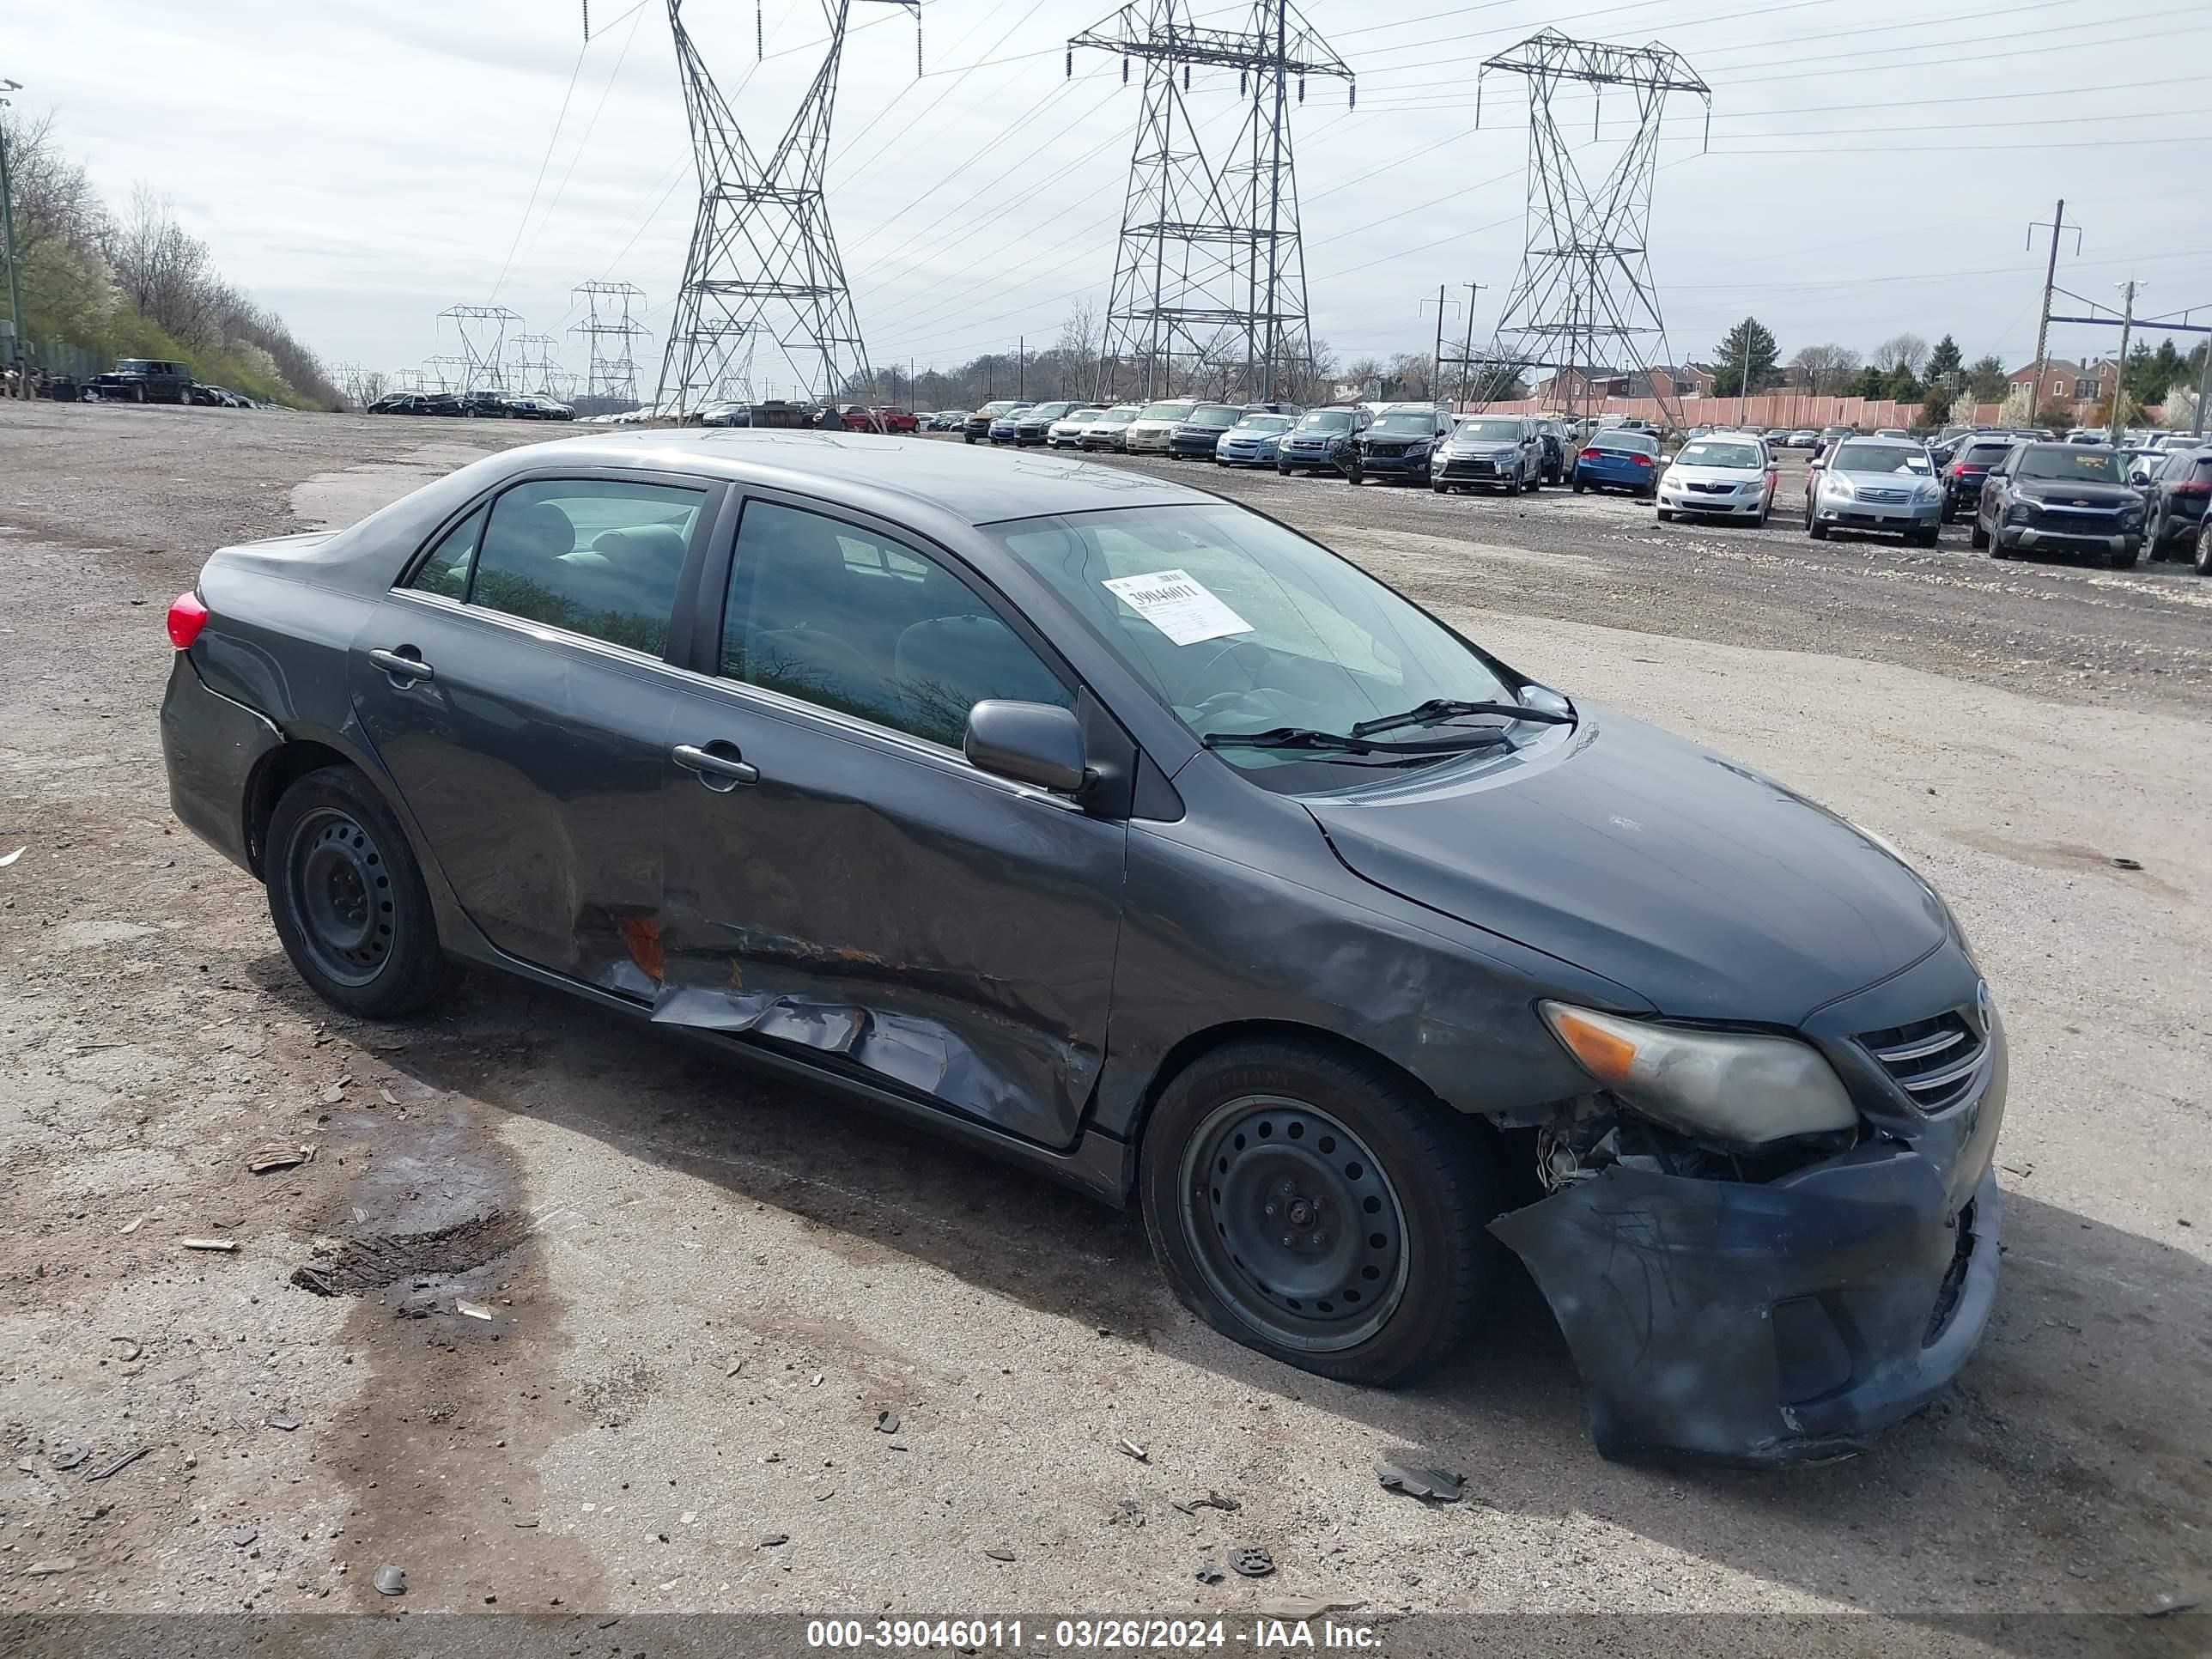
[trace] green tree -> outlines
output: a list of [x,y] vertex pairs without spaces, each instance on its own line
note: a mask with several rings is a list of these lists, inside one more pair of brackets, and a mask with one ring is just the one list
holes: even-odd
[[1734,397],[1741,391],[1754,392],[1776,382],[1778,346],[1774,336],[1754,318],[1747,317],[1726,332],[1714,353],[1714,396]]
[[1897,401],[1907,402],[1920,398],[1923,392],[1923,385],[1908,363],[1899,362],[1883,379],[1882,390],[1878,395]]
[[1880,399],[1887,396],[1887,377],[1882,369],[1869,363],[1861,369],[1857,376],[1846,386],[1844,395],[1871,399]]
[[1926,380],[1930,386],[1949,386],[1962,374],[1962,353],[1952,336],[1947,333],[1939,341],[1930,352],[1925,368]]
[[2002,400],[2008,387],[2007,373],[2001,359],[1991,354],[1976,361],[1966,370],[1967,387],[1978,402],[1994,402]]
[[2138,343],[2130,352],[2123,380],[2129,396],[2145,405],[2161,403],[2172,384],[2187,377],[2187,363],[2170,338],[2163,339],[2154,351],[2145,343]]
[[1939,384],[1931,387],[1923,399],[1920,425],[1930,428],[1940,427],[1953,419],[1954,392]]

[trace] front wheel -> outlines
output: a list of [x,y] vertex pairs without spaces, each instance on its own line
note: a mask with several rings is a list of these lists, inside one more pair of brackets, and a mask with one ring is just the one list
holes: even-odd
[[348,1013],[368,1018],[388,1018],[414,1012],[440,1000],[451,989],[459,970],[442,952],[427,890],[403,829],[366,778],[349,766],[316,769],[295,782],[279,800],[269,824],[264,857],[269,905],[276,933],[295,969],[324,1000]]
[[2134,568],[2137,563],[2143,550],[2140,542],[2125,546],[2107,555],[2107,567],[2117,569]]
[[1364,481],[1364,473],[1357,468],[1350,471],[1346,475],[1348,482],[1355,487],[1359,486]]
[[1658,521],[1662,523],[1672,522],[1676,515],[1672,509],[1662,507],[1657,509],[1656,515]]
[[1224,1334],[1279,1360],[1340,1381],[1387,1384],[1464,1348],[1501,1280],[1504,1253],[1486,1228],[1501,1206],[1487,1126],[1451,1112],[1374,1060],[1291,1038],[1229,1045],[1200,1058],[1168,1085],[1144,1133],[1139,1191],[1148,1237],[1172,1289],[1191,1312]]
[[1819,540],[1828,539],[1829,527],[1814,519],[1808,519],[1807,528],[1811,539]]
[[1990,545],[1990,536],[1978,513],[1969,531],[1969,542],[1972,548],[1978,550],[1988,550]]

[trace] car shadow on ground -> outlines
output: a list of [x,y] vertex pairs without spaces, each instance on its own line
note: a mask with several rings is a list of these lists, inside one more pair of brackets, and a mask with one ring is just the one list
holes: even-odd
[[[474,1103],[495,1133],[500,1114],[526,1115],[599,1140],[617,1156],[677,1170],[1047,1314],[1142,1341],[1158,1354],[1365,1426],[1379,1453],[1408,1446],[1465,1475],[1475,1502],[1535,1524],[1585,1515],[1737,1572],[1852,1606],[1889,1611],[2145,1608],[2182,1586],[2146,1580],[2147,1534],[2167,1553],[2212,1510],[2212,1387],[2178,1396],[2176,1377],[2212,1378],[2212,1268],[2182,1252],[2011,1192],[2004,1219],[2011,1263],[1988,1337],[1956,1387],[1929,1410],[1839,1464],[1771,1473],[1607,1463],[1587,1438],[1574,1368],[1548,1310],[1523,1277],[1509,1287],[1479,1349],[1420,1385],[1388,1391],[1337,1384],[1273,1362],[1220,1337],[1182,1311],[1158,1277],[1138,1217],[1071,1198],[1057,1185],[559,993],[478,972],[450,1013],[392,1029],[340,1023],[339,1035],[457,1103]],[[273,952],[248,968],[275,999],[309,1020],[328,1016]],[[2192,1572],[2212,1577],[2212,1553],[2184,1547]]]

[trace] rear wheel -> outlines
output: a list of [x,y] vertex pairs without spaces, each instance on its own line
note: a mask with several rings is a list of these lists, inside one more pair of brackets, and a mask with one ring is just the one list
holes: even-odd
[[2200,575],[2212,576],[2212,514],[2208,514],[2206,520],[2200,529],[2196,538],[2193,568]]
[[1486,1226],[1501,1206],[1486,1126],[1459,1117],[1376,1060],[1291,1038],[1231,1045],[1200,1058],[1168,1085],[1146,1128],[1140,1159],[1139,1196],[1149,1237],[1173,1290],[1194,1315],[1232,1339],[1293,1365],[1345,1381],[1386,1384],[1463,1346],[1500,1279],[1503,1254]]
[[402,828],[365,778],[348,766],[312,771],[294,783],[279,801],[269,823],[264,859],[270,908],[277,934],[297,971],[325,1001],[356,1016],[383,1019],[413,1012],[444,997],[457,979],[459,969],[443,954],[423,879]]
[[1969,532],[1970,546],[1977,550],[1989,549],[1990,545],[1990,535],[1977,513]]
[[1578,476],[1574,481],[1571,487],[1574,494],[1585,493],[1586,484]]

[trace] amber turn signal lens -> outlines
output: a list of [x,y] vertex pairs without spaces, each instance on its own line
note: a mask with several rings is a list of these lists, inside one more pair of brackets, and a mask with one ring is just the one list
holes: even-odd
[[1617,1085],[1626,1081],[1638,1052],[1635,1044],[1565,1008],[1554,1006],[1549,1012],[1553,1029],[1588,1072],[1600,1081]]

